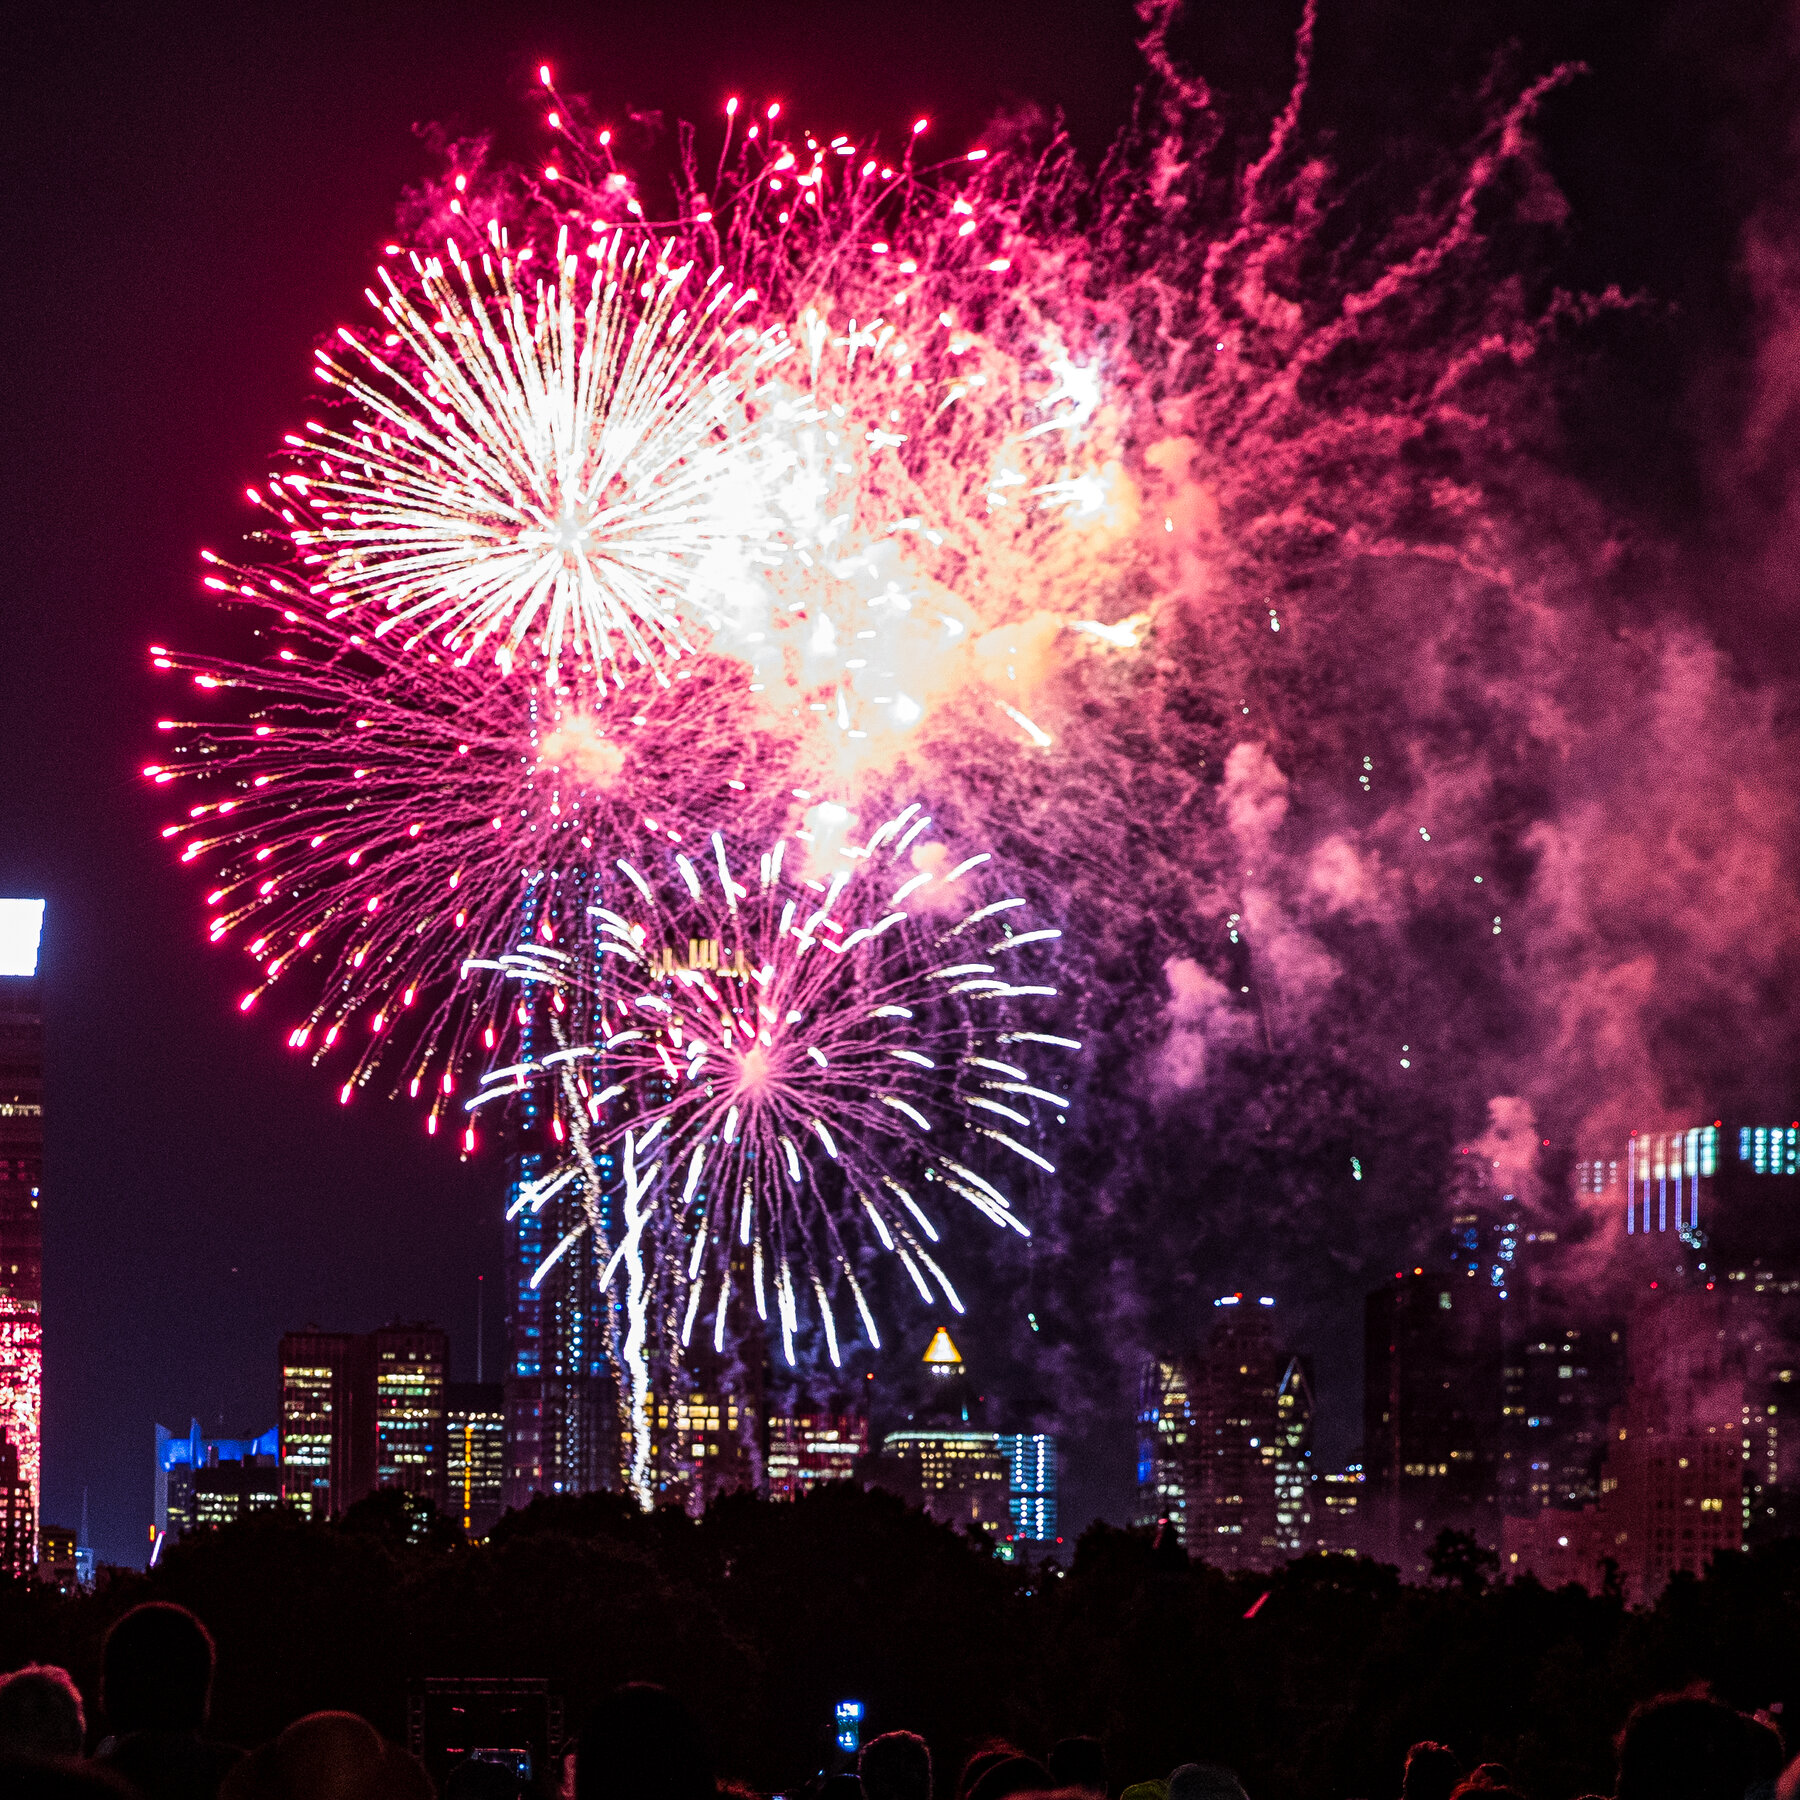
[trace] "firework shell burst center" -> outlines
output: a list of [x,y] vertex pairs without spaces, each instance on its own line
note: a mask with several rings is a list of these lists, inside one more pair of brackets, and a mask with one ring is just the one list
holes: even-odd
[[[619,859],[610,900],[590,908],[599,928],[585,968],[563,953],[525,945],[495,966],[552,1003],[555,1016],[593,1021],[586,1042],[559,1030],[559,1048],[540,1060],[496,1071],[472,1108],[543,1085],[571,1151],[523,1200],[535,1206],[606,1159],[623,1170],[628,1212],[644,1203],[674,1227],[683,1347],[710,1300],[715,1347],[722,1347],[733,1286],[747,1287],[760,1319],[775,1317],[790,1364],[801,1305],[810,1293],[833,1365],[840,1361],[838,1306],[852,1310],[872,1346],[881,1342],[860,1271],[870,1251],[892,1252],[924,1301],[963,1305],[939,1258],[944,1207],[966,1204],[993,1224],[1029,1236],[1012,1196],[1019,1183],[1056,1172],[1039,1145],[1048,1118],[1066,1119],[1065,1079],[1035,1070],[1048,1057],[1065,1062],[1080,1044],[1052,1030],[1057,993],[1044,974],[1060,930],[1030,925],[1025,899],[995,890],[992,860],[985,852],[952,864],[915,804],[884,821],[859,845],[830,830],[782,836],[739,870],[722,833],[698,856],[675,850],[642,867]],[[628,1230],[607,1267],[641,1284],[641,1231]],[[533,1274],[540,1282],[583,1231],[578,1225]],[[842,808],[815,808],[814,824],[842,825]]]

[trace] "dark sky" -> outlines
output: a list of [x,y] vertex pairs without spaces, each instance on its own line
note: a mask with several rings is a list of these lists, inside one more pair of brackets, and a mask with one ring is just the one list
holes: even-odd
[[[173,690],[149,679],[147,644],[203,639],[196,552],[230,546],[247,521],[237,496],[305,406],[314,336],[352,315],[401,189],[431,166],[414,126],[435,120],[529,143],[528,94],[540,60],[599,106],[712,118],[728,92],[781,100],[809,126],[896,135],[922,111],[952,149],[998,107],[1026,100],[1064,109],[1084,145],[1099,146],[1126,114],[1138,72],[1130,7],[1105,0],[1023,4],[475,5],[44,7],[8,30],[5,554],[0,575],[0,893],[47,896],[46,1518],[74,1522],[85,1487],[102,1557],[141,1560],[149,1514],[152,1422],[259,1431],[275,1419],[277,1335],[305,1321],[364,1329],[395,1315],[447,1322],[457,1378],[473,1376],[476,1276],[499,1277],[498,1170],[426,1141],[415,1113],[369,1096],[340,1109],[331,1080],[281,1048],[267,1018],[240,1018],[241,953],[205,946],[198,888],[157,840],[164,812],[136,775]],[[1594,481],[1634,506],[1702,510],[1696,470],[1749,342],[1736,256],[1746,219],[1786,181],[1787,26],[1779,9],[1754,6],[1360,4],[1325,0],[1320,107],[1348,147],[1403,129],[1419,98],[1472,79],[1509,43],[1527,71],[1575,54],[1594,72],[1551,109],[1552,160],[1573,204],[1567,278],[1594,287],[1614,279],[1680,306],[1681,340],[1656,367],[1611,372],[1618,403],[1578,423]],[[1195,8],[1182,41],[1252,109],[1280,102],[1295,7],[1239,0]],[[1083,1468],[1075,1445],[1075,1509],[1123,1508],[1127,1471]],[[501,1324],[497,1290],[488,1312],[490,1355]]]

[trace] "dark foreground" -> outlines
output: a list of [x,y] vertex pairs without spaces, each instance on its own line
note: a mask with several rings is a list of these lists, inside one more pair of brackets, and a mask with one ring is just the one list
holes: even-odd
[[179,1543],[150,1575],[116,1574],[91,1596],[20,1586],[0,1590],[0,1671],[34,1660],[69,1668],[97,1718],[101,1640],[112,1621],[143,1599],[190,1606],[218,1641],[211,1735],[246,1747],[261,1743],[307,1712],[345,1708],[404,1743],[409,1688],[428,1675],[546,1677],[572,1725],[622,1681],[656,1681],[680,1696],[710,1733],[717,1771],[763,1793],[792,1792],[832,1762],[835,1703],[862,1700],[864,1736],[904,1728],[929,1739],[945,1793],[972,1749],[1000,1737],[1039,1757],[1072,1733],[1103,1739],[1112,1793],[1196,1759],[1236,1768],[1252,1800],[1395,1796],[1408,1744],[1442,1739],[1465,1763],[1503,1762],[1530,1800],[1613,1792],[1615,1736],[1636,1702],[1701,1681],[1733,1707],[1791,1720],[1800,1697],[1800,1540],[1718,1561],[1703,1580],[1678,1580],[1651,1610],[1528,1582],[1404,1587],[1391,1567],[1339,1557],[1308,1556],[1271,1575],[1227,1575],[1153,1548],[1145,1537],[1097,1525],[1082,1536],[1065,1575],[1008,1564],[885,1495],[843,1485],[788,1506],[732,1497],[696,1523],[676,1513],[636,1516],[610,1495],[538,1502],[474,1547],[377,1499],[336,1525],[310,1526],[277,1512]]

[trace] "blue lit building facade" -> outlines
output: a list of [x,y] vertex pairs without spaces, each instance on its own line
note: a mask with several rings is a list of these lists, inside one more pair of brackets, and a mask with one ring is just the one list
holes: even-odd
[[998,1442],[1009,1471],[1008,1504],[1012,1538],[1040,1542],[1052,1542],[1058,1539],[1057,1485],[1058,1454],[1055,1438],[1045,1434],[1001,1433]]
[[279,1427],[249,1438],[206,1438],[196,1420],[191,1421],[189,1433],[178,1437],[160,1423],[155,1426],[153,1509],[154,1540],[181,1535],[198,1524],[224,1522],[219,1513],[240,1497],[247,1504],[277,1504],[280,1498]]
[[[563,1158],[549,1095],[534,1083],[513,1101],[504,1127],[507,1140],[507,1363],[505,1379],[505,1506],[522,1508],[534,1494],[579,1493],[620,1486],[621,1422],[611,1359],[611,1316],[598,1285],[608,1247],[587,1230],[540,1276],[547,1258],[587,1220],[580,1181],[570,1181],[559,1191],[534,1200],[535,1184]],[[592,940],[586,926],[586,904],[601,893],[598,883],[571,876],[571,893],[546,890],[541,876],[528,884],[521,914],[521,938],[563,943],[579,958]],[[542,987],[525,980],[519,984],[517,1062],[531,1061],[556,1049],[550,1011],[554,1000]],[[578,995],[562,1034],[570,1042],[593,1041]],[[612,1157],[602,1156],[602,1225],[609,1223]]]

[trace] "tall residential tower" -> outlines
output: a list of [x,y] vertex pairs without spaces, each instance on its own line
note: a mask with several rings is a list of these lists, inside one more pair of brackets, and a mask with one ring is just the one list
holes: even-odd
[[41,1496],[42,1280],[41,1194],[43,1163],[42,1029],[37,970],[44,901],[35,899],[0,899],[0,1446],[0,1461],[17,1467],[5,1480],[18,1541],[35,1545]]

